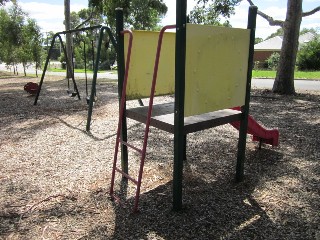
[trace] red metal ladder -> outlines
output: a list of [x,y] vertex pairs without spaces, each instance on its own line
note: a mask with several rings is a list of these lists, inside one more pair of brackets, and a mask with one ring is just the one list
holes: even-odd
[[[140,195],[141,184],[142,180],[143,170],[146,154],[148,136],[149,132],[150,123],[152,112],[153,102],[157,77],[159,61],[160,57],[163,35],[166,30],[175,28],[175,25],[169,25],[162,28],[159,34],[158,43],[155,61],[154,68],[151,90],[149,101],[147,119],[146,118],[144,137],[143,141],[143,145],[141,149],[130,144],[122,140],[120,135],[122,128],[122,121],[123,117],[126,117],[124,111],[125,113],[126,90],[128,78],[130,58],[131,56],[132,41],[133,37],[131,31],[127,30],[123,31],[122,34],[127,33],[131,34],[130,35],[126,63],[124,80],[120,104],[120,109],[118,125],[115,148],[113,166],[111,179],[110,196],[114,199],[121,201],[114,193],[115,173],[117,172],[132,182],[137,186],[136,191],[133,212],[137,212]],[[136,151],[140,154],[140,165],[139,169],[138,178],[136,179],[130,176],[117,166],[119,147],[120,143]]]

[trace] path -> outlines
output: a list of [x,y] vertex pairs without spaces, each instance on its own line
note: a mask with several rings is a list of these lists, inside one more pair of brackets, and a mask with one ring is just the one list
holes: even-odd
[[[306,80],[300,80],[296,79],[295,82],[295,89],[298,90],[307,90],[320,91],[320,81]],[[252,86],[253,88],[266,89],[272,89],[273,83],[274,83],[274,79],[273,79],[254,78],[256,79],[252,79]],[[117,74],[113,72],[106,71],[104,72],[98,73],[98,78],[118,79],[117,78]],[[50,75],[61,76],[65,76],[65,72],[48,72],[45,74]],[[29,67],[26,72],[30,74],[35,74],[35,70],[31,67]],[[3,71],[8,71],[8,69],[6,69],[5,64],[1,63],[0,66],[0,70]],[[85,77],[84,73],[75,73],[75,77]],[[24,72],[22,66],[18,66],[18,71],[20,74]],[[87,73],[88,78],[92,78],[93,74],[91,73]],[[41,73],[42,75],[42,71],[38,71],[39,76]]]

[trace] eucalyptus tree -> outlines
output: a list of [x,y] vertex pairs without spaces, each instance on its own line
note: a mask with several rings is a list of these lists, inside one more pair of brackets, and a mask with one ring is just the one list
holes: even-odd
[[[298,53],[300,27],[303,17],[309,16],[319,11],[320,11],[320,5],[317,7],[308,11],[303,11],[302,4],[304,0],[287,0],[287,8],[286,17],[284,21],[280,20],[275,20],[270,16],[258,10],[258,14],[266,20],[268,21],[269,25],[274,26],[280,26],[283,30],[283,39],[281,51],[279,64],[275,80],[273,87],[273,92],[283,94],[290,95],[295,94],[294,81],[294,70],[295,70],[297,51]],[[250,0],[246,0],[250,3],[251,6],[255,4]]]
[[165,3],[161,0],[89,0],[89,5],[95,8],[107,18],[107,24],[111,27],[115,27],[115,9],[119,7],[123,9],[125,21],[126,26],[136,29],[155,29],[163,16],[165,15],[168,9]]
[[26,75],[26,68],[29,63],[35,63],[37,69],[39,67],[41,62],[42,42],[42,37],[39,26],[36,24],[35,20],[29,18],[27,14],[23,12],[21,8],[16,4],[15,4],[7,10],[3,9],[0,9],[0,36],[1,40],[0,45],[0,59],[4,62],[9,66],[13,66],[15,74],[16,72],[16,65],[21,62],[24,67],[24,72]]
[[26,76],[26,67],[29,62],[33,62],[35,64],[36,74],[38,76],[37,72],[41,65],[43,53],[42,42],[43,44],[43,38],[40,27],[39,27],[34,19],[30,19],[28,18],[25,24],[22,29],[22,34],[23,38],[22,39],[23,43],[21,46],[24,58],[21,61],[24,67],[24,72]]
[[[67,78],[71,78],[72,76],[72,72],[73,70],[68,68],[68,66],[72,67],[72,35],[69,33],[67,33],[66,36],[66,47],[67,59],[68,59],[66,75]],[[66,31],[71,30],[71,23],[70,4],[70,0],[64,0],[64,8],[65,22],[64,20],[65,29]]]
[[[228,20],[227,20],[231,15],[235,13],[235,6],[241,2],[241,0],[215,0],[217,1],[210,0],[212,1],[206,0],[197,0],[197,4],[191,11],[189,15],[189,20],[191,23],[200,24],[216,25],[231,26]],[[225,18],[224,22],[220,22],[222,21],[221,17]]]

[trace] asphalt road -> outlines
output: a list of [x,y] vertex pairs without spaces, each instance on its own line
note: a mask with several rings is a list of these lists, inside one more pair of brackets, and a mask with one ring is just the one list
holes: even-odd
[[[307,90],[320,91],[320,81],[308,80],[300,80],[296,79],[295,82],[295,89],[298,90]],[[274,79],[252,79],[252,88],[267,89],[272,89],[273,83],[274,83]],[[117,74],[109,72],[101,72],[103,73],[98,73],[98,78],[102,78],[117,79]],[[65,76],[66,72],[47,72],[46,75],[50,75]],[[35,74],[35,70],[31,68],[27,68],[27,74]],[[0,70],[5,71],[10,71],[7,69],[3,63],[1,64],[0,65]],[[83,73],[75,73],[76,78],[77,77],[83,77],[86,75]],[[18,68],[18,72],[23,75],[23,70],[21,66]],[[93,77],[93,74],[87,74],[88,77],[91,78]],[[42,71],[38,71],[39,76],[41,72]]]
[[[297,90],[307,90],[320,91],[320,81],[310,80],[300,80],[296,79],[294,82],[296,91]],[[274,79],[252,79],[252,84],[250,85],[254,88],[265,89],[272,89],[274,81]]]

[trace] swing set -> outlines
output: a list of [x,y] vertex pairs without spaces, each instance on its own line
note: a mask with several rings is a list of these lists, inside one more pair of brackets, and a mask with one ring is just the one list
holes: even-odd
[[[40,82],[39,83],[35,98],[34,105],[37,105],[38,100],[44,80],[45,76],[48,66],[53,50],[53,48],[57,38],[58,38],[64,53],[66,60],[66,67],[68,76],[71,76],[72,83],[73,85],[73,89],[70,88],[70,80],[68,77],[67,82],[68,88],[67,92],[70,97],[76,97],[77,95],[78,100],[81,100],[80,94],[78,88],[75,78],[74,73],[75,62],[74,61],[74,51],[72,51],[71,63],[70,65],[70,60],[67,54],[66,48],[62,40],[61,35],[72,34],[76,34],[76,37],[79,43],[83,42],[84,69],[85,67],[85,78],[86,98],[87,104],[91,104],[90,102],[92,101],[92,107],[96,99],[96,80],[94,86],[92,83],[92,90],[94,94],[89,94],[88,87],[87,67],[86,44],[85,40],[78,36],[79,33],[89,31],[97,30],[100,32],[105,30],[108,32],[109,38],[113,42],[115,42],[112,34],[109,28],[101,25],[96,25],[98,26],[94,26],[82,28],[59,32],[54,35],[52,39],[44,67]],[[95,61],[94,44],[94,40],[91,40],[91,45],[92,65],[94,70],[99,68],[99,62],[101,47],[97,52],[97,57]],[[109,42],[105,45],[109,46]]]

